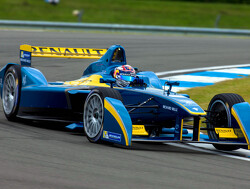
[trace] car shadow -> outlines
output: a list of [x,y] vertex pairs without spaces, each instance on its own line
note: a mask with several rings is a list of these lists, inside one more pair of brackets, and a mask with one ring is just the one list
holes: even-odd
[[[100,145],[104,147],[109,147],[117,149],[129,150],[134,151],[145,151],[174,153],[178,153],[182,154],[185,153],[198,154],[215,155],[208,153],[184,148],[171,145],[166,143],[144,142],[132,142],[132,146],[128,147],[123,146],[121,145],[108,142],[104,141],[101,141],[101,143],[93,143],[90,145]],[[87,138],[84,133],[84,132],[83,128],[79,128],[72,130],[65,127],[70,124],[68,123],[62,123],[47,121],[42,121],[24,120],[20,120],[17,122],[24,124],[28,126],[35,127],[42,129],[52,130],[57,131],[68,133],[71,135],[80,136],[85,136],[87,140]]]

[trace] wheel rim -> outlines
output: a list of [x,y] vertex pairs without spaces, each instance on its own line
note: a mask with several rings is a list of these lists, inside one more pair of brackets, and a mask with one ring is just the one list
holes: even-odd
[[[231,119],[229,109],[224,102],[220,100],[215,100],[217,101],[214,101],[209,110],[209,116],[210,118],[208,126],[209,129],[213,129],[216,127],[231,127]],[[218,137],[215,131],[208,131],[208,133],[212,139],[218,139]]]
[[97,94],[95,93],[90,96],[85,105],[84,112],[84,128],[86,133],[89,138],[93,138],[97,136],[99,133],[102,127],[104,110],[103,107],[103,103],[101,97]]
[[16,97],[17,93],[16,88],[17,90],[17,85],[14,74],[12,73],[8,73],[5,78],[3,88],[3,107],[6,114],[10,114],[13,110],[15,106]]

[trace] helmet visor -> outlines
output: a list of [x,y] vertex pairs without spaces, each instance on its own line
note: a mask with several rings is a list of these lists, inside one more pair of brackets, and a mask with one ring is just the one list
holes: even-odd
[[121,79],[125,81],[133,82],[135,78],[136,77],[124,75],[120,75],[120,79]]

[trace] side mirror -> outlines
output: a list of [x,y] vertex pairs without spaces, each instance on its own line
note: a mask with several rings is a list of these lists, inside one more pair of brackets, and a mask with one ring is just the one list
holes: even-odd
[[165,86],[168,85],[169,87],[169,88],[167,92],[168,97],[169,96],[172,88],[172,86],[179,86],[180,82],[178,81],[166,81],[164,85],[164,92],[163,92],[165,95],[165,89],[166,91]]

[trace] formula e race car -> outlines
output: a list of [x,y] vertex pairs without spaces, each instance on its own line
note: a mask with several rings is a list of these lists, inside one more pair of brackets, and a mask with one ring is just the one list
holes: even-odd
[[[122,65],[126,65],[125,49],[119,45],[114,45],[107,49],[66,48],[54,47],[44,47],[25,45],[20,45],[20,57],[21,65],[12,63],[9,63],[1,69],[0,74],[1,84],[0,88],[3,105],[3,109],[6,117],[9,121],[15,121],[22,119],[57,121],[62,121],[68,123],[67,128],[73,129],[83,127],[85,134],[90,142],[101,142],[106,141],[119,144],[126,146],[130,146],[132,141],[155,142],[208,143],[213,144],[217,149],[226,150],[234,150],[240,148],[250,149],[249,136],[250,138],[250,106],[241,96],[231,93],[225,93],[216,95],[211,101],[208,107],[207,113],[198,105],[185,94],[178,94],[171,91],[171,87],[179,83],[171,80],[163,84],[154,73],[149,71],[137,71],[135,80],[125,87],[117,87],[113,74],[115,68]],[[31,57],[81,58],[95,58],[99,60],[90,64],[84,72],[81,78],[73,81],[59,82],[48,82],[42,73],[37,69],[31,67]],[[201,128],[201,118],[205,118],[207,127]],[[201,129],[206,130],[204,133],[200,132]]]

